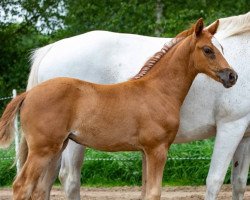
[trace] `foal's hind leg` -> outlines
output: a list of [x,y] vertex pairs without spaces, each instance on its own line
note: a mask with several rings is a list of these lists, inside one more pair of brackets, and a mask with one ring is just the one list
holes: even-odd
[[52,188],[54,182],[58,174],[59,169],[60,167],[61,157],[61,153],[60,153],[52,159],[46,169],[44,169],[44,175],[40,176],[40,178],[38,182],[34,192],[32,195],[32,199],[37,200],[49,200],[50,198],[50,192]]
[[26,162],[18,176],[15,181],[13,185],[13,199],[16,200],[26,200],[30,199],[33,192],[36,187],[38,181],[40,177],[44,172],[49,163],[54,156],[43,151],[39,152],[36,152],[30,151]]
[[232,175],[231,180],[233,188],[233,200],[243,200],[244,194],[246,187],[250,162],[250,137],[246,137],[248,138],[243,138],[238,147],[234,155],[232,165],[233,170],[232,171]]
[[58,174],[59,168],[60,168],[62,151],[64,150],[68,143],[68,140],[66,140],[63,145],[63,147],[60,151],[49,163],[47,167],[47,168],[44,169],[44,172],[38,181],[37,186],[33,194],[32,195],[32,199],[41,200],[49,200],[50,198],[50,192],[52,188],[54,182]]
[[[27,159],[25,163],[13,185],[13,200],[26,200],[30,199],[33,193],[37,186],[38,181],[43,179],[45,175],[50,163],[60,156],[61,151],[63,148],[63,138],[58,137],[55,142],[51,137],[49,138],[42,134],[38,134],[34,135],[28,135],[27,139],[28,147],[28,151],[29,150]],[[37,192],[40,192],[39,187]],[[54,167],[56,166],[51,166]]]

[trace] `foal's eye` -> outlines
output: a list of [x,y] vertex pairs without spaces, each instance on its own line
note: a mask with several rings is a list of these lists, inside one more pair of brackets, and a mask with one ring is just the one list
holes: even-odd
[[214,51],[209,47],[203,47],[203,51],[206,55],[210,55],[214,54]]

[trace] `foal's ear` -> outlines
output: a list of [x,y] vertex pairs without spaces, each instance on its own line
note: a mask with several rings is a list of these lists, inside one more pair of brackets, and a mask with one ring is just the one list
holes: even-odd
[[198,37],[202,34],[202,31],[204,27],[204,23],[202,18],[200,18],[196,23],[194,28],[195,36]]
[[219,25],[219,20],[217,20],[214,22],[207,28],[208,32],[210,32],[213,36],[215,34]]

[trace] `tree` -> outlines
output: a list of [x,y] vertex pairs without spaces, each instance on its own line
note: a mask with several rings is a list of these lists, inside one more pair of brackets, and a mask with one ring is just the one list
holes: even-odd
[[[48,43],[49,39],[48,35],[44,35],[39,31],[54,29],[60,21],[55,23],[51,19],[51,17],[60,15],[55,11],[59,3],[51,1],[43,1],[39,2],[30,0],[22,0],[18,1],[12,0],[2,0],[0,3],[1,14],[0,23],[0,91],[0,97],[11,95],[12,88],[16,88],[19,92],[25,89],[29,71],[29,56],[33,48],[42,46]],[[42,26],[37,27],[38,22]],[[2,101],[0,105],[4,105]],[[46,13],[52,10],[53,12]]]

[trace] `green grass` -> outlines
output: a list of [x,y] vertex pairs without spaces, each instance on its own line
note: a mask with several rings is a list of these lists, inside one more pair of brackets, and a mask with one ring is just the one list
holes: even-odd
[[15,154],[14,147],[13,143],[10,148],[6,150],[0,150],[0,187],[4,186],[8,186],[11,185],[16,174],[16,170],[15,166],[12,167],[14,160],[9,158],[13,158]]
[[[87,149],[85,155],[84,167],[82,168],[81,175],[81,180],[82,184],[96,187],[101,186],[108,186],[141,185],[141,154],[138,152],[126,152],[110,153]],[[213,140],[206,140],[202,141],[198,141],[186,144],[176,144],[172,145],[169,154],[167,164],[164,171],[163,182],[164,185],[172,185],[176,186],[183,185],[204,185],[209,168],[210,160],[205,159],[205,160],[194,159],[195,158],[204,157],[211,157],[213,146]],[[0,186],[7,186],[11,184],[15,175],[15,167],[10,169],[10,168],[14,160],[3,159],[1,158],[13,157],[14,153],[13,147],[9,150],[6,151],[0,150]],[[228,173],[224,183],[229,183],[229,171]],[[172,159],[174,158],[193,158],[193,159]]]

